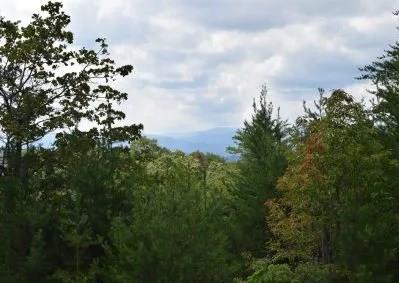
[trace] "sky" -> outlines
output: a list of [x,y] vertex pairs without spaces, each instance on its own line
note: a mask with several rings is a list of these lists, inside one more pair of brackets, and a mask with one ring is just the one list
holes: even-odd
[[[129,93],[129,99],[120,106],[127,113],[126,123],[143,123],[146,134],[161,134],[196,131],[218,127],[239,127],[250,116],[252,100],[259,94],[262,85],[268,85],[270,98],[281,110],[281,116],[292,121],[302,113],[302,100],[311,101],[318,96],[317,88],[321,87],[328,91],[333,89],[342,88],[358,97],[365,95],[368,83],[354,79],[359,75],[358,68],[370,63],[398,38],[398,19],[391,13],[399,8],[398,0],[187,0],[63,0],[64,8],[71,17],[71,29],[75,35],[75,46],[93,47],[94,40],[99,37],[107,37],[111,55],[119,64],[133,64],[134,74],[118,82],[118,88]],[[13,20],[29,21],[32,13],[38,12],[45,0],[0,0],[0,15]]]

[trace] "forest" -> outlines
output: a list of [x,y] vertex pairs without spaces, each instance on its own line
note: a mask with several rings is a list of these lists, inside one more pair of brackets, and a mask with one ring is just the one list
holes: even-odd
[[[250,283],[399,282],[399,43],[387,45],[385,53],[360,69],[358,79],[369,82],[373,87],[364,93],[373,97],[370,101],[356,98],[342,89],[327,91],[320,89],[313,105],[304,103],[304,114],[291,123],[281,118],[279,108],[271,103],[266,85],[255,97],[251,116],[236,133],[233,145],[226,150],[240,157],[234,162],[211,153],[171,151],[142,135],[143,125],[137,124],[120,126],[126,115],[117,106],[129,96],[114,86],[131,74],[133,65],[119,65],[111,58],[105,38],[96,39],[97,49],[75,48],[73,34],[69,29],[70,19],[60,2],[47,2],[28,24],[0,18],[0,259],[0,282],[223,282]],[[45,148],[39,141],[50,133],[57,133],[53,145]],[[95,125],[87,131],[80,128],[82,121]]]

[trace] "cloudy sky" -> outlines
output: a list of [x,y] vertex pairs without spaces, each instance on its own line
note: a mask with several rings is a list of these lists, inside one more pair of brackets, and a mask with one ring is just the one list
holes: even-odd
[[[136,68],[134,74],[121,82],[119,87],[129,93],[129,100],[122,105],[129,122],[143,122],[146,133],[166,133],[199,130],[224,126],[238,127],[250,113],[252,98],[258,94],[262,84],[268,84],[272,101],[281,107],[282,116],[291,120],[301,113],[301,100],[311,100],[317,96],[317,88],[322,87],[326,89],[344,88],[361,97],[367,85],[354,79],[358,74],[358,68],[370,62],[398,38],[399,34],[395,28],[399,23],[391,12],[399,8],[398,0],[171,0],[63,0],[65,9],[72,17],[71,29],[75,32],[76,45],[92,46],[95,38],[104,36],[108,39],[112,56],[121,64],[130,63]],[[0,14],[10,19],[28,21],[32,13],[38,11],[41,4],[47,2],[39,0],[0,0]]]

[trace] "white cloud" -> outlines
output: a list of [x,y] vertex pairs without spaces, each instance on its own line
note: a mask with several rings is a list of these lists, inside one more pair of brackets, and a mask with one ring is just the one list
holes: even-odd
[[[147,133],[178,132],[220,126],[238,126],[250,115],[252,99],[258,95],[261,85],[265,83],[269,85],[272,100],[281,107],[281,115],[292,120],[302,112],[302,100],[311,100],[317,96],[317,87],[323,87],[327,90],[343,87],[359,95],[366,85],[353,79],[358,75],[358,68],[368,63],[381,53],[396,37],[395,26],[397,22],[391,13],[395,8],[396,0],[344,0],[326,1],[296,0],[278,1],[266,0],[230,1],[196,0],[162,0],[158,1],[130,0],[63,0],[65,7],[72,18],[72,27],[76,34],[76,44],[90,45],[97,36],[109,37],[112,54],[120,64],[132,63],[136,69],[133,76],[120,82],[119,86],[129,93],[129,100],[121,107],[127,112],[128,122],[143,122]],[[26,20],[46,1],[0,0],[0,13],[8,18]]]

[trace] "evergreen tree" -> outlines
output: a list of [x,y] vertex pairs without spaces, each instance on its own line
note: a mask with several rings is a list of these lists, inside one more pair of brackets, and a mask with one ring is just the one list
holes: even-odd
[[[360,69],[362,73],[359,79],[369,80],[374,86],[370,92],[374,95],[374,117],[384,143],[389,149],[393,151],[395,157],[399,159],[399,42],[395,42],[394,44],[390,45],[383,55],[369,65],[366,66]],[[399,11],[394,13],[397,17],[399,15]]]
[[235,207],[237,216],[236,223],[235,248],[238,253],[245,252],[249,252],[256,257],[261,257],[265,255],[265,244],[268,238],[268,232],[265,228],[265,208],[264,204],[267,200],[276,196],[277,192],[275,187],[277,179],[284,171],[286,164],[286,160],[284,154],[284,139],[286,135],[286,123],[279,117],[279,113],[274,113],[273,105],[267,101],[267,88],[264,86],[259,97],[259,103],[253,102],[253,113],[250,121],[245,121],[242,129],[238,130],[234,138],[235,146],[230,148],[230,152],[239,156],[238,166],[239,172],[236,182],[236,188],[234,193],[235,199],[233,206]]

